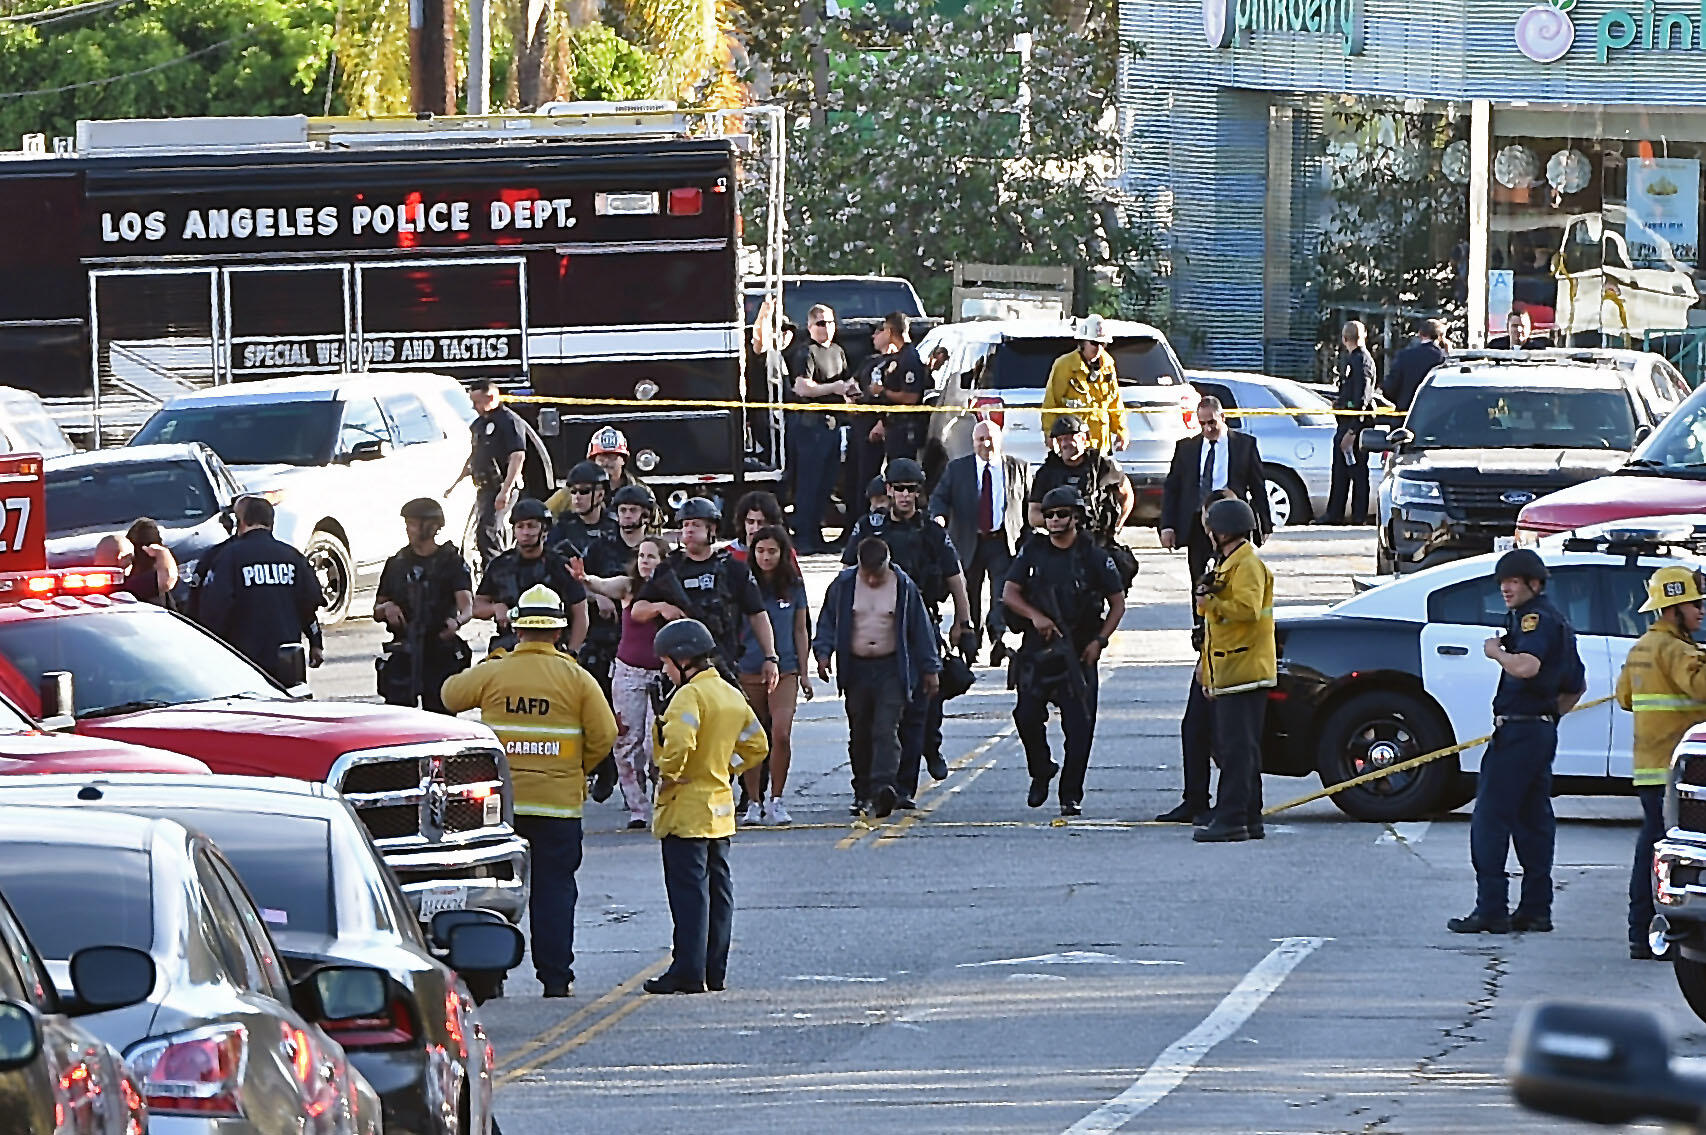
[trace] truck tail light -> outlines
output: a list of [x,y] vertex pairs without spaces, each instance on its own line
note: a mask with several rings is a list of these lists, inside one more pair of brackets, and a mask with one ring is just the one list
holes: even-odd
[[696,216],[701,214],[703,205],[703,191],[699,187],[670,189],[668,193],[667,211],[669,216]]
[[239,1023],[209,1027],[144,1043],[127,1053],[127,1062],[138,1079],[149,1110],[156,1115],[191,1115],[203,1117],[242,1118],[244,1113],[240,1091],[248,1053],[248,1030]]
[[408,1004],[401,998],[393,998],[385,1015],[379,1016],[320,1022],[320,1027],[347,1050],[387,1048],[411,1045],[417,1040]]
[[991,422],[998,427],[1004,428],[1004,401],[1001,397],[981,396],[974,399],[972,408],[978,419]]
[[1183,425],[1186,430],[1194,432],[1196,428],[1196,412],[1201,396],[1194,388],[1187,384],[1180,393],[1180,407]]

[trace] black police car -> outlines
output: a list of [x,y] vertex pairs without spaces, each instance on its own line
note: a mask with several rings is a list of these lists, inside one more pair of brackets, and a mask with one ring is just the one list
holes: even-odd
[[[1278,684],[1270,694],[1264,741],[1264,772],[1292,776],[1317,775],[1328,785],[1492,732],[1491,701],[1500,669],[1482,653],[1485,639],[1502,633],[1507,613],[1493,573],[1496,554],[1455,561],[1382,584],[1333,606],[1277,608]],[[1609,695],[1630,647],[1651,622],[1639,612],[1651,572],[1666,564],[1706,567],[1706,517],[1667,517],[1582,530],[1577,536],[1549,539],[1536,548],[1552,575],[1546,592],[1575,630],[1588,681],[1583,704]],[[1560,721],[1554,790],[1561,794],[1627,794],[1632,778],[1632,717],[1609,703],[1572,713]],[[1373,821],[1417,819],[1457,808],[1473,797],[1473,776],[1486,749],[1480,747],[1334,795],[1333,802],[1354,818]]]
[[1511,546],[1520,509],[1538,497],[1618,469],[1658,422],[1676,405],[1678,393],[1626,352],[1469,352],[1434,370],[1424,381],[1401,428],[1364,430],[1363,448],[1388,451],[1379,488],[1377,571],[1399,572]]

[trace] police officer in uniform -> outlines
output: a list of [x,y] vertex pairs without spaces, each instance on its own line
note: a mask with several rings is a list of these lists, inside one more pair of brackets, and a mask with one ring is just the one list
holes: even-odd
[[[1027,804],[1034,809],[1046,802],[1052,778],[1060,768],[1052,761],[1047,736],[1048,707],[1052,704],[1060,711],[1064,742],[1064,764],[1059,787],[1060,812],[1064,816],[1080,815],[1097,709],[1099,658],[1126,611],[1124,586],[1111,557],[1082,529],[1083,501],[1075,487],[1061,486],[1051,490],[1040,501],[1048,537],[1029,540],[1009,571],[1003,593],[1004,602],[1027,626],[1012,665],[1010,686],[1018,691],[1012,719],[1025,750],[1031,781]],[[1074,667],[1082,682],[1073,680]]]
[[672,962],[666,972],[643,983],[648,994],[692,993],[724,990],[732,932],[733,896],[729,862],[729,840],[735,829],[731,777],[762,762],[768,753],[768,740],[745,697],[716,671],[718,644],[704,624],[693,619],[674,620],[659,630],[653,646],[675,691],[658,720],[657,762],[659,778],[652,830],[661,843],[664,879],[673,925]]
[[[488,379],[480,379],[468,387],[469,397],[478,415],[470,424],[471,444],[470,457],[458,477],[471,476],[476,488],[476,545],[483,565],[488,565],[504,547],[504,517],[516,502],[526,454],[523,424],[518,416],[502,404],[496,384]],[[447,498],[455,486],[454,482],[442,495]]]
[[607,505],[607,494],[610,483],[609,475],[602,467],[591,461],[581,461],[570,470],[567,484],[568,508],[559,514],[546,539],[547,546],[570,559],[584,559],[594,542],[617,537],[619,525]]
[[280,648],[309,638],[309,666],[318,667],[323,660],[321,630],[316,618],[323,596],[319,579],[301,551],[273,536],[274,508],[263,496],[242,497],[236,504],[237,536],[220,553],[212,572],[204,578],[201,609],[204,625],[277,680],[288,683],[290,676],[281,664]]
[[402,508],[409,544],[389,558],[381,571],[372,618],[390,628],[392,639],[377,663],[379,693],[388,704],[416,706],[440,713],[446,712],[438,695],[444,679],[469,667],[472,653],[458,633],[472,618],[473,586],[467,564],[456,545],[435,541],[446,520],[439,500],[422,497],[409,501]]
[[452,714],[479,707],[483,723],[496,733],[509,760],[514,788],[515,830],[529,843],[532,867],[529,906],[532,958],[546,998],[572,997],[574,916],[578,893],[575,875],[582,860],[582,823],[586,776],[609,756],[618,732],[613,712],[596,683],[572,657],[556,648],[556,638],[569,625],[562,600],[548,586],[529,586],[510,620],[521,639],[515,649],[447,679],[441,690],[442,703]]
[[637,599],[674,605],[686,617],[703,623],[717,644],[717,662],[733,682],[741,652],[739,625],[744,618],[761,647],[764,661],[761,670],[767,690],[773,689],[780,677],[773,630],[761,593],[747,563],[733,557],[727,548],[715,548],[712,543],[721,513],[716,503],[704,497],[689,497],[677,510],[674,518],[681,531],[681,547],[672,552],[641,587]]
[[[1551,767],[1557,744],[1557,720],[1574,706],[1585,689],[1585,669],[1577,651],[1574,630],[1543,592],[1550,572],[1535,551],[1525,548],[1507,552],[1498,560],[1494,571],[1509,614],[1505,634],[1485,641],[1484,652],[1502,671],[1492,705],[1495,730],[1482,762],[1470,832],[1472,860],[1477,879],[1477,904],[1469,915],[1447,921],[1448,929],[1456,933],[1551,931],[1552,869],[1556,827],[1551,801]],[[1508,910],[1507,856],[1512,843],[1523,870],[1521,897],[1514,914]]]
[[509,647],[515,640],[510,623],[510,612],[527,588],[544,582],[564,603],[568,613],[567,633],[559,640],[569,651],[578,651],[584,641],[587,629],[585,591],[564,556],[545,547],[545,534],[550,514],[543,503],[529,497],[516,504],[510,513],[515,545],[492,560],[484,572],[474,598],[473,617],[496,621],[498,631],[491,644],[493,648]]
[[[872,512],[857,522],[848,537],[842,559],[848,567],[857,562],[857,548],[863,540],[872,536],[888,544],[892,565],[905,573],[919,588],[930,617],[930,627],[940,627],[940,603],[951,595],[955,617],[948,639],[964,653],[975,652],[976,634],[971,625],[968,591],[959,558],[944,528],[931,522],[920,505],[925,477],[922,467],[909,457],[894,457],[888,462],[884,476],[889,502],[887,512]],[[934,780],[944,780],[948,770],[941,752],[942,697],[939,689],[935,694],[922,694],[908,705],[902,721],[902,761],[897,786],[900,797],[897,807],[910,808],[917,791],[920,762],[925,761]]]
[[1041,501],[1048,492],[1064,486],[1076,489],[1087,513],[1087,530],[1099,545],[1113,553],[1126,579],[1136,571],[1135,559],[1127,560],[1129,553],[1115,550],[1118,535],[1135,503],[1135,495],[1120,464],[1090,446],[1088,428],[1078,415],[1067,414],[1055,419],[1050,431],[1051,451],[1033,477],[1027,515],[1032,528],[1044,528]]
[[1640,611],[1657,613],[1650,629],[1630,649],[1614,691],[1619,706],[1634,713],[1633,782],[1644,812],[1629,887],[1628,929],[1630,957],[1636,960],[1655,960],[1647,935],[1654,915],[1653,874],[1654,845],[1664,832],[1663,807],[1672,753],[1686,732],[1706,719],[1706,652],[1693,638],[1701,626],[1706,597],[1700,574],[1681,565],[1660,567],[1648,581],[1648,598]]

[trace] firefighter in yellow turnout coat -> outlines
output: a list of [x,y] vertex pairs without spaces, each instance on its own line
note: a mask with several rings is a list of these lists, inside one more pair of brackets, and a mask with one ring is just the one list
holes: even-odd
[[515,649],[447,679],[441,695],[446,708],[454,713],[478,706],[484,723],[496,733],[506,753],[513,778],[517,832],[531,845],[531,954],[546,997],[572,996],[574,911],[579,896],[575,876],[582,859],[582,818],[587,776],[610,753],[617,734],[616,720],[595,679],[554,643],[560,630],[569,624],[561,598],[543,583],[524,591],[510,621],[521,639]]
[[1631,958],[1652,960],[1646,932],[1654,914],[1652,880],[1654,844],[1663,832],[1663,802],[1672,752],[1688,729],[1706,720],[1706,654],[1692,639],[1702,622],[1703,594],[1701,575],[1683,566],[1669,566],[1658,569],[1648,582],[1648,598],[1640,611],[1657,613],[1653,625],[1630,650],[1618,680],[1615,696],[1619,705],[1634,714],[1633,780],[1644,813],[1630,881],[1628,927]]
[[656,635],[655,650],[676,690],[659,720],[656,765],[660,776],[652,827],[661,844],[665,887],[674,925],[672,965],[665,973],[644,983],[647,993],[695,993],[724,989],[732,931],[733,895],[729,864],[729,839],[736,830],[730,776],[761,763],[768,751],[768,740],[743,694],[721,677],[713,663],[719,648],[707,628],[695,619],[668,622]]

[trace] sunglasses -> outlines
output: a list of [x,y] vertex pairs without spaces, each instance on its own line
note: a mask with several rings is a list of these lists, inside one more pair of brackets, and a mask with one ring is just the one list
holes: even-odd
[[889,484],[888,489],[890,493],[910,493],[917,494],[920,490],[919,484]]
[[1045,510],[1043,514],[1046,519],[1060,519],[1069,518],[1074,514],[1074,510],[1069,508],[1057,508],[1055,509]]
[[572,486],[569,490],[570,495],[590,495],[595,492],[595,488],[591,486]]
[[832,320],[820,320],[812,322],[812,326],[817,327],[827,327],[834,326],[835,322]]

